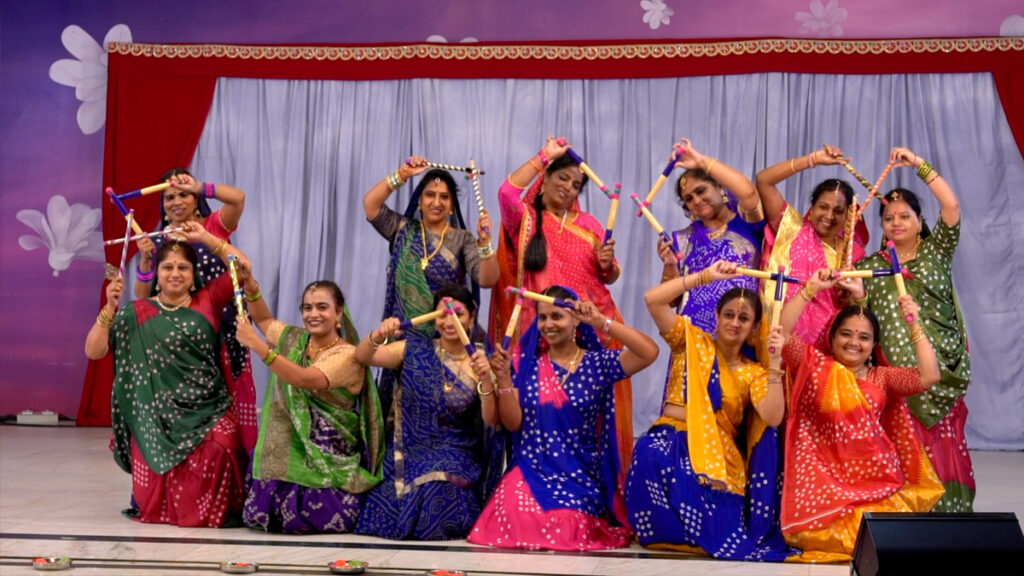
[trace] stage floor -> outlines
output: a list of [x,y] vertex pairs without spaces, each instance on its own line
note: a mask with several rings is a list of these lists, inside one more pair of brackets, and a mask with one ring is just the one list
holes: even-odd
[[[648,551],[634,544],[631,548],[604,552],[570,553],[508,551],[476,546],[460,541],[435,543],[390,541],[370,537],[347,535],[291,536],[262,533],[244,528],[218,529],[193,529],[135,523],[119,515],[127,503],[132,480],[115,465],[108,449],[110,430],[105,428],[0,426],[0,575],[38,574],[31,561],[38,556],[72,558],[72,568],[62,574],[143,575],[217,574],[222,562],[259,563],[261,574],[330,574],[327,564],[338,559],[369,561],[368,575],[398,574],[415,576],[434,569],[463,570],[472,576],[561,574],[653,576],[724,575],[846,576],[851,571],[848,565],[759,564],[719,561],[683,554]],[[1024,520],[1024,452],[974,452],[973,456],[978,487],[977,512],[1012,512]]]

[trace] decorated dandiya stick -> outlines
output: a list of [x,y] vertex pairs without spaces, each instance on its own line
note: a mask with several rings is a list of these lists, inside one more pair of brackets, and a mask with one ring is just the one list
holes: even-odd
[[[580,168],[603,192],[608,193],[607,187],[604,183],[582,158],[571,148],[569,148],[565,151]],[[566,139],[561,138],[556,142],[561,146],[565,146],[567,143]]]
[[683,255],[675,247],[673,240],[665,231],[654,215],[650,211],[641,201],[636,193],[632,193],[631,198],[637,205],[639,209],[651,225],[664,241],[672,245],[677,261],[683,260]]
[[611,201],[610,207],[605,229],[605,234],[603,244],[607,244],[611,238],[616,220],[621,190],[621,183],[616,182],[615,187],[615,191],[607,194]]
[[510,286],[505,288],[507,292],[524,298],[553,305],[559,307],[569,309],[575,309],[575,305],[573,301],[555,297],[548,296],[520,288]]
[[740,274],[766,280],[773,280],[778,281],[781,276],[783,282],[802,284],[802,280],[796,277],[767,271],[742,267],[737,267],[736,272]]
[[860,212],[858,208],[858,200],[854,194],[852,201],[848,207],[844,231],[845,237],[843,260],[845,268],[849,269],[853,267],[853,257],[856,223],[860,216]]
[[400,329],[404,331],[410,328],[410,327],[426,323],[437,319],[444,315],[447,311],[443,310],[436,310],[412,318],[401,322]]
[[894,274],[891,268],[885,268],[883,269],[848,270],[846,270],[833,272],[833,278],[839,279],[852,278],[868,278],[889,276]]
[[866,207],[870,202],[876,195],[885,206],[888,202],[880,192],[882,183],[895,165],[895,162],[890,161],[879,177],[876,181],[871,192],[866,200],[859,208],[860,213],[862,216]]
[[523,296],[516,294],[516,303],[511,314],[502,342],[502,348],[508,352],[513,335],[518,327],[519,318],[524,301]]
[[173,227],[148,233],[138,234],[126,239],[124,238],[117,238],[103,241],[105,246],[120,244],[127,240],[129,242],[138,240],[144,238],[151,238],[160,236],[184,231],[185,227]]
[[[107,187],[105,191],[112,203],[116,206],[118,210],[127,220],[129,213],[128,209],[114,192],[113,188]],[[131,222],[132,230],[137,234],[143,234],[144,232],[136,221],[133,218]]]
[[852,175],[870,192],[873,190],[871,183],[864,178],[852,165],[849,157],[844,157],[828,144],[824,144],[823,147],[827,154],[837,159],[842,166]]
[[173,186],[172,182],[168,181],[120,194],[117,196],[121,201],[131,198],[164,191]]
[[228,268],[234,292],[234,301],[237,313],[244,323],[245,320],[245,310],[243,302],[243,291],[239,281],[237,266],[238,258],[235,254],[228,254]]
[[122,250],[122,254],[119,268],[119,272],[122,278],[124,277],[129,243],[129,239],[131,235],[134,222],[134,210],[130,210],[126,218],[126,227],[125,236],[123,240],[124,244]]
[[[418,166],[426,166],[450,171],[463,172],[470,174],[477,174],[482,175],[486,172],[477,168],[471,162],[470,166],[461,166],[435,162],[430,161],[426,161],[415,165]],[[410,160],[406,160],[408,164],[412,165]]]
[[[471,181],[480,217],[482,217],[485,213],[485,209],[483,201],[481,186],[479,181],[478,174],[482,174],[484,172],[477,172],[476,167],[475,160],[472,158],[469,159],[469,167],[471,171],[466,175]],[[485,233],[490,233],[490,227],[485,227],[484,229]]]
[[[683,150],[681,149],[673,153],[673,156],[668,163],[647,194],[644,200],[644,205],[649,206],[660,189],[668,179],[674,169],[676,164],[682,156]],[[638,210],[637,217],[641,216]]]
[[471,356],[475,353],[475,349],[470,340],[462,324],[457,315],[458,313],[458,309],[452,298],[447,298],[444,303],[445,305],[445,313],[453,316],[454,323],[460,340],[466,350],[468,355]]

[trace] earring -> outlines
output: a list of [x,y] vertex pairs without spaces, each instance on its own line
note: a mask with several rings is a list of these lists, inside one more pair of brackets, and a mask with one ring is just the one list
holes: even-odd
[[158,282],[155,287],[155,291],[158,292],[160,292],[161,288]]
[[729,198],[727,193],[723,189],[721,192],[721,198],[723,203],[727,203],[729,202]]

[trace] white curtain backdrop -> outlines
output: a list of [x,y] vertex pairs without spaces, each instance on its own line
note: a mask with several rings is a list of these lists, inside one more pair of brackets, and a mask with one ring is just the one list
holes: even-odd
[[[1024,449],[1024,310],[1022,299],[1024,221],[1024,163],[1011,135],[989,74],[845,76],[772,73],[721,77],[613,80],[416,80],[363,82],[221,79],[192,168],[198,179],[235,184],[247,193],[246,211],[234,241],[250,256],[270,307],[285,322],[300,324],[298,307],[303,287],[315,279],[333,279],[341,286],[362,335],[380,323],[388,245],[365,220],[361,200],[366,190],[414,153],[442,163],[465,165],[472,156],[483,170],[484,201],[496,225],[499,217],[495,191],[504,177],[538,150],[547,134],[564,136],[609,186],[622,181],[624,194],[646,192],[664,166],[674,140],[688,136],[698,150],[751,176],[767,165],[809,152],[825,143],[841,147],[871,183],[886,165],[891,146],[904,144],[933,163],[958,192],[963,214],[961,242],[955,259],[955,278],[967,321],[974,372],[968,397],[970,447],[977,449]],[[642,293],[661,278],[653,230],[623,201],[615,229],[616,251],[624,272],[611,291],[627,322],[653,335],[657,333],[643,305]],[[643,433],[658,415],[668,355],[664,346],[657,364],[633,377],[635,434]],[[832,166],[806,171],[780,185],[787,200],[802,210],[815,183],[830,176],[848,179],[863,200],[866,193],[842,167]],[[893,171],[882,188],[904,186],[919,193],[929,225],[938,218],[938,204],[910,168]],[[668,230],[689,224],[670,191],[678,172],[653,202],[652,210]],[[585,209],[604,221],[609,201],[591,184],[580,199]],[[460,178],[459,200],[470,227],[475,230],[476,210],[469,182]],[[395,193],[388,202],[400,212],[406,206],[414,181]],[[874,248],[881,235],[875,203],[867,218]],[[266,385],[266,369],[256,360],[257,389]],[[484,290],[480,318],[485,318],[489,294]]]

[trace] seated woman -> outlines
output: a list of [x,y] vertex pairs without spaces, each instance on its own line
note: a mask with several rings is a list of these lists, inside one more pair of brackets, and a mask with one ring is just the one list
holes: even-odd
[[393,539],[444,540],[464,538],[480,513],[481,504],[488,491],[488,473],[501,464],[490,457],[484,424],[491,428],[498,422],[494,405],[477,399],[480,391],[494,386],[489,365],[481,344],[470,356],[461,341],[455,322],[460,322],[467,333],[473,328],[476,307],[470,291],[459,284],[448,284],[434,295],[434,310],[446,310],[445,298],[450,298],[459,306],[458,315],[444,314],[434,322],[440,337],[427,336],[419,329],[404,330],[405,339],[387,344],[387,340],[403,333],[398,318],[388,318],[356,347],[355,358],[360,363],[402,371],[393,400],[394,433],[385,455],[383,482],[368,494],[356,528],[357,533]]
[[[864,511],[928,512],[943,494],[943,487],[915,433],[904,397],[925,391],[941,378],[936,355],[919,321],[919,308],[909,294],[898,299],[901,315],[909,325],[918,367],[892,367],[879,364],[873,353],[880,340],[878,320],[871,310],[853,304],[841,310],[832,321],[826,350],[805,343],[792,331],[805,307],[819,291],[849,284],[837,284],[827,268],[813,274],[797,297],[791,299],[783,309],[781,323],[786,341],[782,360],[794,374],[788,413],[781,517],[782,531],[788,543],[804,550],[803,561],[849,561]],[[858,280],[850,283],[852,296],[863,297],[863,288]]]
[[328,280],[315,281],[304,289],[300,308],[304,327],[289,326],[274,318],[262,297],[258,283],[250,276],[245,288],[253,323],[266,335],[266,343],[257,334],[253,325],[239,317],[237,339],[265,361],[271,372],[262,410],[259,436],[252,460],[242,521],[248,526],[266,531],[292,533],[349,532],[354,528],[365,493],[380,482],[384,440],[383,424],[377,388],[368,368],[354,360],[355,345],[359,340],[338,285]]
[[143,522],[218,527],[236,518],[242,508],[244,474],[247,456],[240,429],[237,407],[230,394],[217,352],[221,312],[234,294],[230,278],[223,274],[204,286],[197,272],[197,254],[189,243],[201,242],[224,261],[231,254],[241,257],[241,277],[247,276],[248,262],[236,248],[213,235],[196,222],[184,223],[186,242],[169,240],[156,253],[157,296],[136,300],[118,312],[117,304],[125,285],[121,276],[107,285],[107,302],[87,336],[84,352],[91,359],[98,359],[113,349],[115,372],[111,407],[114,459],[121,468],[133,476],[134,518]]
[[[536,318],[524,335],[513,385],[507,351],[496,350],[492,364],[498,376],[497,390],[484,383],[481,393],[489,399],[496,394],[500,421],[505,428],[515,433],[513,467],[505,476],[468,537],[469,542],[509,548],[568,550],[591,550],[629,546],[631,534],[625,521],[621,490],[618,486],[620,467],[616,441],[614,383],[646,367],[658,357],[658,345],[646,335],[602,314],[593,302],[579,301],[574,293],[556,285],[544,291],[547,296],[575,301],[575,311],[539,302]],[[626,348],[603,349],[596,328],[621,342]]]
[[[758,294],[741,286],[730,289],[718,300],[715,336],[696,327],[688,316],[676,316],[671,303],[693,287],[736,277],[736,263],[721,260],[701,271],[662,283],[646,292],[645,299],[652,317],[672,351],[672,363],[661,417],[636,444],[626,487],[626,502],[629,518],[642,546],[708,554],[718,558],[753,561],[781,561],[796,552],[785,545],[778,525],[779,479],[778,425],[783,420],[785,401],[780,369],[782,344],[781,328],[773,328],[768,340],[769,370],[743,356],[741,347],[756,330],[763,314]],[[749,460],[742,450],[748,446]]]

